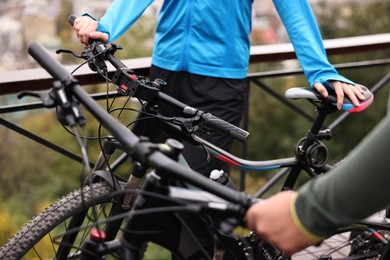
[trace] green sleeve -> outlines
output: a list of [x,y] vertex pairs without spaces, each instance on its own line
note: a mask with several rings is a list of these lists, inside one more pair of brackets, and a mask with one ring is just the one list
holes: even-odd
[[295,212],[300,225],[304,227],[308,233],[322,237],[330,236],[339,227],[352,224],[354,222],[363,219],[384,208],[390,204],[390,197],[388,193],[390,185],[390,118],[388,115],[349,155],[342,164],[325,175],[307,183],[300,189],[295,204]]

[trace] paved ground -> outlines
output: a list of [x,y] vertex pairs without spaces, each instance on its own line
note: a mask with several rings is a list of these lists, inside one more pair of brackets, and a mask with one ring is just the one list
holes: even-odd
[[[294,260],[313,260],[317,259],[319,255],[323,255],[326,254],[330,255],[332,260],[339,259],[345,259],[348,255],[351,247],[347,244],[350,232],[346,232],[348,233],[343,233],[336,236],[330,238],[322,243],[318,246],[313,246],[296,254],[291,258]],[[369,218],[370,220],[374,220],[379,222],[386,221],[384,217],[384,212],[378,212]]]
[[[348,240],[350,232],[346,233],[340,234],[325,241],[319,246],[313,246],[296,254],[291,258],[294,260],[310,260],[317,259],[319,255],[323,255],[325,254],[329,255],[334,259],[342,259],[348,256],[350,250],[350,246],[344,246]],[[344,247],[336,252],[332,252],[337,248],[341,247],[342,246]]]

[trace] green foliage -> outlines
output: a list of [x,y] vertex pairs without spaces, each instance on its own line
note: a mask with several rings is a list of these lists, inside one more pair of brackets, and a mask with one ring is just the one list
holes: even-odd
[[20,221],[20,217],[23,215],[17,215],[13,214],[13,212],[6,207],[6,204],[0,203],[2,210],[0,213],[0,226],[1,224],[0,241],[1,245],[3,245],[13,234],[17,232],[19,227],[23,224],[25,220]]
[[335,5],[326,0],[322,0],[320,6],[316,13],[316,17],[321,29],[324,38],[336,38],[352,36],[384,33],[388,33],[388,29],[390,25],[390,19],[388,15],[390,11],[390,1],[386,0],[362,1],[359,3],[347,3],[339,5]]
[[147,251],[146,252],[144,256],[144,259],[166,260],[171,259],[171,253],[167,250],[164,248],[152,243],[148,243]]
[[[73,6],[73,1],[66,0],[62,2],[62,7],[58,16],[57,23],[57,27],[58,35],[61,40],[61,49],[68,49],[72,50],[76,52],[81,52],[84,46],[77,40],[74,31],[68,21],[69,16],[72,14]],[[64,64],[76,64],[81,62],[80,60],[68,54],[61,54],[61,62]]]

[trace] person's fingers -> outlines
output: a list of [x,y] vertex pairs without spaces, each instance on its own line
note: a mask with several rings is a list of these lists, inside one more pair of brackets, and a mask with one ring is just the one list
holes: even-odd
[[304,235],[295,224],[292,216],[291,207],[298,193],[290,191],[288,192],[284,192],[281,192],[267,199],[253,205],[247,210],[246,219],[247,227],[257,233],[266,242],[290,255],[316,242],[314,241]]
[[109,42],[108,41],[108,35],[107,33],[97,32],[93,32],[90,34],[90,38],[94,39],[95,40],[99,40],[105,43]]
[[79,18],[75,19],[73,26],[73,29],[77,37],[79,38],[79,31],[81,27],[80,24],[82,19],[80,18],[82,17],[77,17]]
[[98,26],[98,22],[89,17],[84,16],[82,17],[78,17],[75,21],[73,26],[77,36],[79,38],[80,42],[86,45],[89,44],[90,34],[96,31],[96,30]]
[[331,83],[334,88],[338,88],[340,92],[343,92],[343,96],[342,94],[343,99],[341,100],[340,101],[338,96],[338,104],[340,104],[340,109],[345,95],[349,97],[349,98],[352,102],[354,106],[360,106],[359,102],[359,98],[360,100],[364,100],[365,98],[363,94],[361,93],[363,92],[362,88],[358,85],[353,85],[337,81],[333,81],[335,82],[331,82]]
[[253,205],[247,210],[246,215],[246,224],[247,228],[251,230],[255,230],[256,228],[257,213],[261,212],[261,209],[260,202],[257,202],[257,203]]
[[[353,85],[338,81],[330,81],[331,84],[334,89],[336,96],[337,100],[337,104],[336,105],[339,110],[341,109],[344,102],[344,97],[347,95],[352,102],[354,106],[359,106],[359,99],[364,100],[365,99],[362,88],[358,85]],[[323,84],[319,83],[315,83],[314,86],[321,95],[325,97],[329,94],[326,88]]]
[[338,81],[331,82],[331,83],[334,89],[336,95],[337,101],[337,108],[339,111],[342,107],[344,100],[344,89],[342,83]]
[[91,33],[95,32],[96,28],[93,23],[86,23],[80,31],[80,34],[82,38],[82,42],[87,45],[88,43],[89,45],[89,41]]
[[363,90],[361,86],[359,85],[350,85],[354,93],[357,97],[357,98],[361,100],[365,100],[365,98],[363,94],[364,91]]
[[[85,42],[88,42],[88,38],[90,38],[86,35],[85,34],[85,23],[81,18],[77,18],[75,21],[74,25],[74,29],[76,33],[76,35],[79,39],[81,43],[85,44]],[[79,19],[81,20],[78,20]]]
[[314,87],[322,96],[326,97],[328,96],[328,92],[325,86],[322,84],[318,82],[316,83],[314,83]]
[[298,228],[294,227],[294,223],[292,221],[289,226],[286,225],[281,227],[281,229],[277,230],[272,230],[272,232],[268,232],[268,236],[266,241],[275,247],[283,251],[286,255],[291,255],[303,249],[316,243],[316,242],[306,237]]
[[345,95],[347,95],[355,106],[359,106],[360,105],[358,99],[356,95],[359,93],[360,95],[362,94],[357,91],[355,93],[356,88],[355,87],[351,85],[343,84],[343,88]]

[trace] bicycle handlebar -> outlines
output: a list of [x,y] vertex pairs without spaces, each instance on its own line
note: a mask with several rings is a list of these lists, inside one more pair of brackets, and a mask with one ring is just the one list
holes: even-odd
[[85,105],[88,110],[97,118],[101,121],[104,126],[124,145],[127,153],[131,154],[133,153],[133,149],[139,141],[139,138],[127,128],[118,122],[112,117],[91,98],[90,98],[88,94],[82,90],[76,78],[73,77],[65,68],[65,67],[52,57],[46,49],[41,44],[33,43],[28,47],[28,53],[51,75],[55,80],[59,80],[65,85],[71,86],[73,93],[81,103]]
[[246,141],[250,133],[234,125],[215,116],[209,113],[206,113],[204,120],[204,125],[208,126],[233,138],[242,142]]
[[74,21],[77,19],[77,15],[73,14],[69,16],[68,19],[69,24],[72,26],[74,25]]
[[214,182],[189,168],[178,163],[157,150],[150,152],[147,148],[148,142],[142,142],[138,137],[101,107],[81,87],[76,79],[56,60],[48,52],[41,44],[34,43],[29,46],[28,51],[31,56],[46,70],[52,75],[55,80],[59,80],[66,86],[71,88],[67,90],[72,93],[102,124],[122,145],[124,151],[138,161],[146,163],[152,167],[170,172],[175,177],[199,187],[229,201],[242,206],[246,209],[254,202],[245,193],[234,191],[219,184]]

